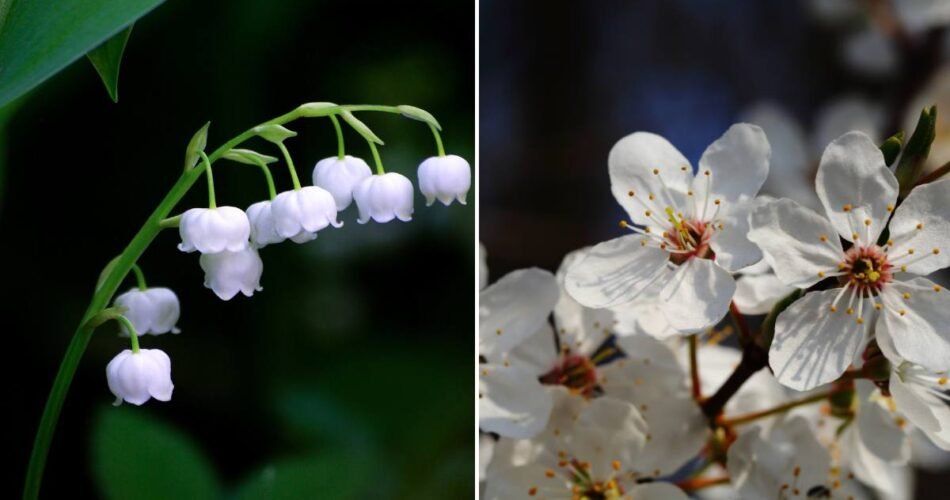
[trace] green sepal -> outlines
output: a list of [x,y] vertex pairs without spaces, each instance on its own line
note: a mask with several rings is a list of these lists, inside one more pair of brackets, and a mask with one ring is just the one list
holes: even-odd
[[888,166],[892,165],[899,155],[904,142],[904,133],[901,131],[893,135],[883,142],[879,147],[884,157],[885,163]]
[[298,115],[302,117],[320,117],[332,114],[339,109],[339,105],[331,102],[312,102],[300,105],[297,109]]
[[277,161],[278,159],[272,156],[262,154],[252,150],[244,149],[232,149],[222,155],[223,159],[231,160],[237,162],[252,165],[269,164]]
[[130,25],[99,46],[87,53],[87,57],[97,71],[103,82],[110,97],[115,104],[118,100],[118,82],[120,67],[124,51],[133,27]]
[[931,146],[936,134],[936,126],[937,110],[935,105],[922,109],[915,131],[907,142],[897,166],[895,174],[899,183],[900,191],[899,198],[903,199],[907,196],[916,184],[929,154]]
[[773,307],[764,320],[761,327],[761,336],[755,341],[767,352],[769,351],[774,335],[775,324],[778,316],[793,303],[804,295],[804,290],[797,289],[779,300]]
[[341,117],[355,130],[368,141],[370,141],[379,145],[383,145],[384,143],[368,126],[353,115],[350,111],[345,110],[340,113]]
[[397,107],[403,116],[413,119],[425,122],[434,127],[439,131],[443,130],[435,117],[430,113],[420,108],[408,105],[399,105]]
[[280,125],[271,124],[269,125],[264,125],[256,127],[253,130],[255,134],[273,143],[281,143],[288,138],[296,136],[297,133]]
[[186,151],[184,167],[186,171],[194,167],[197,163],[199,158],[200,152],[204,151],[207,144],[207,137],[210,121],[209,121],[195,133],[189,142]]

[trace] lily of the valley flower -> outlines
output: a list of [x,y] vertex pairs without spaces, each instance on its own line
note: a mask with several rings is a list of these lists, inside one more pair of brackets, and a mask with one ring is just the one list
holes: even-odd
[[[926,279],[907,275],[927,275],[950,264],[947,252],[941,252],[950,242],[950,207],[945,202],[950,196],[950,182],[942,181],[915,188],[895,212],[899,185],[876,145],[863,133],[851,132],[831,143],[823,156],[816,181],[817,191],[829,219],[786,198],[759,205],[750,216],[749,238],[758,244],[780,280],[791,286],[807,288],[827,278],[837,278],[841,287],[809,293],[780,314],[776,323],[775,337],[770,349],[770,363],[781,384],[803,391],[837,379],[852,362],[867,340],[868,327],[876,321],[876,336],[892,339],[897,354],[905,359],[935,370],[944,369],[950,354],[950,336],[945,327],[950,321],[950,298],[941,287]],[[888,240],[878,245],[879,236],[890,219]],[[845,251],[838,236],[853,244]]]
[[356,157],[347,155],[341,159],[337,157],[326,158],[317,162],[312,174],[313,184],[330,192],[336,203],[337,210],[342,211],[348,207],[353,200],[353,191],[358,183],[372,175],[372,171],[365,161]]
[[[158,335],[170,332],[178,334],[180,330],[175,326],[179,318],[180,312],[179,300],[174,292],[167,288],[156,287],[143,290],[134,288],[116,297],[114,302],[115,306],[125,308],[124,314],[132,323],[138,335],[151,334]],[[130,335],[123,325],[120,331],[125,336]]]
[[116,397],[115,406],[124,401],[140,406],[151,398],[161,401],[170,401],[174,387],[171,380],[171,370],[170,359],[163,351],[156,349],[142,349],[137,352],[126,349],[110,361],[106,368],[107,381],[110,390]]
[[249,298],[256,291],[263,290],[259,283],[264,267],[257,250],[251,246],[235,252],[226,251],[212,254],[203,254],[200,258],[200,265],[205,273],[205,286],[213,290],[216,295],[223,300],[231,300],[239,291]]
[[247,247],[250,233],[250,223],[245,212],[235,207],[224,206],[210,209],[200,208],[188,209],[181,217],[179,230],[182,242],[177,247],[184,252],[193,252],[197,250],[203,254],[215,253],[225,251],[237,252]]
[[269,199],[252,204],[247,210],[247,214],[250,224],[250,242],[257,248],[264,248],[266,245],[280,243],[286,239],[277,233],[272,211],[272,203]]
[[455,199],[462,204],[466,204],[466,196],[471,184],[471,169],[469,163],[464,159],[456,155],[441,156],[431,157],[423,161],[418,168],[419,189],[426,198],[427,206],[432,205],[437,199],[447,206]]
[[358,223],[365,224],[371,219],[379,223],[385,223],[397,218],[406,222],[411,220],[413,212],[413,188],[409,179],[398,173],[391,172],[380,175],[373,175],[364,179],[357,184],[353,192],[353,196],[359,211]]
[[290,239],[298,244],[315,239],[318,232],[330,225],[337,228],[342,227],[342,222],[337,221],[337,208],[333,196],[325,189],[315,186],[308,186],[297,190],[293,190],[280,193],[272,202],[271,211],[275,232],[281,237]]
[[[569,270],[566,282],[568,292],[580,303],[595,308],[616,307],[644,299],[658,300],[672,328],[685,333],[697,332],[718,322],[726,313],[736,287],[731,273],[759,261],[762,253],[745,237],[749,204],[767,176],[770,151],[768,141],[758,126],[737,123],[704,152],[695,175],[686,157],[659,135],[639,132],[623,138],[612,149],[608,159],[613,195],[628,213],[633,224],[621,223],[636,234],[613,239],[595,246]],[[661,284],[658,295],[643,293],[657,283]]]

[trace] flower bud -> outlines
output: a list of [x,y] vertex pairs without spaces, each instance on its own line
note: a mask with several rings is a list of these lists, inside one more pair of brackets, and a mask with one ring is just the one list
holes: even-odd
[[453,199],[457,199],[462,205],[466,204],[466,196],[471,184],[471,170],[467,160],[455,155],[431,157],[422,162],[418,168],[418,178],[420,190],[427,200],[427,206],[431,205],[437,199],[447,206],[451,203]]
[[283,238],[289,238],[298,243],[302,243],[318,237],[316,233],[330,225],[337,227],[343,226],[337,219],[337,212],[336,203],[332,195],[326,190],[317,186],[310,186],[297,190],[287,191],[279,194],[273,201],[271,210],[276,233]]
[[178,248],[184,252],[192,252],[196,250],[204,254],[221,252],[227,250],[233,252],[239,251],[247,247],[250,233],[250,225],[247,215],[240,209],[233,207],[219,207],[210,209],[194,208],[187,211],[182,215],[179,228],[182,241]]
[[152,398],[161,401],[170,401],[174,387],[171,378],[171,370],[170,359],[163,351],[156,349],[142,349],[136,352],[126,349],[110,361],[106,368],[107,381],[110,390],[116,397],[115,405],[119,405],[123,400],[136,405],[140,405]]
[[323,188],[330,192],[336,202],[337,210],[342,211],[350,205],[353,199],[353,190],[359,182],[372,175],[372,171],[364,160],[347,155],[342,160],[336,157],[326,158],[317,163],[312,173],[313,184]]
[[212,289],[217,296],[223,300],[231,300],[239,291],[249,298],[256,291],[261,291],[260,280],[263,269],[263,264],[256,249],[249,246],[243,250],[235,252],[226,251],[212,254],[204,254],[199,258],[200,265],[205,273],[205,287]]
[[[134,288],[116,297],[114,302],[115,306],[126,308],[124,314],[132,323],[139,336],[150,333],[156,335],[172,332],[176,334],[181,331],[175,326],[180,316],[180,304],[176,295],[171,289],[158,287],[141,290]],[[121,325],[120,330],[122,335],[128,337],[129,333],[125,327]]]
[[385,223],[397,218],[403,221],[410,221],[413,211],[413,188],[409,179],[400,174],[392,172],[380,175],[373,175],[361,181],[354,190],[353,196],[359,210],[359,223],[363,224],[372,219],[379,223]]
[[272,203],[269,199],[251,205],[247,210],[247,214],[250,224],[250,242],[257,248],[262,248],[269,244],[274,244],[282,242],[285,238],[281,237],[276,231],[275,225],[272,212]]

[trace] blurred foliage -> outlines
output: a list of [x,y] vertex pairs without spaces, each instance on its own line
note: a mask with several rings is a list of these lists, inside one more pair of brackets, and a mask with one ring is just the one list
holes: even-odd
[[[42,497],[57,498],[99,491],[103,497],[147,498],[126,488],[160,483],[165,475],[186,479],[205,470],[218,494],[231,498],[284,498],[289,488],[304,498],[459,498],[474,490],[474,409],[471,340],[474,329],[474,189],[467,205],[425,207],[419,194],[412,223],[357,224],[355,206],[342,213],[343,229],[322,231],[316,241],[303,245],[287,243],[262,249],[264,291],[224,303],[203,287],[197,256],[179,253],[175,233],[161,234],[140,262],[150,285],[172,287],[182,301],[181,334],[142,338],[143,347],[163,349],[171,357],[175,394],[169,403],[150,402],[141,407],[100,408],[111,401],[104,375],[105,364],[127,344],[109,324],[95,334],[74,380],[50,454]],[[415,105],[432,113],[442,126],[446,150],[474,162],[474,5],[427,0],[413,6],[340,2],[216,0],[203,2],[167,2],[137,22],[122,62],[122,101],[111,104],[89,63],[73,65],[26,96],[8,124],[7,187],[0,212],[0,231],[25,244],[0,246],[0,258],[10,264],[1,293],[14,360],[3,367],[17,381],[7,401],[15,410],[3,434],[15,460],[3,471],[6,497],[18,494],[37,421],[63,351],[102,267],[119,252],[178,175],[189,138],[210,119],[209,149],[251,126],[310,101]],[[387,144],[379,149],[387,169],[415,178],[416,165],[436,151],[426,124],[393,115],[357,113]],[[292,125],[298,136],[287,140],[302,182],[309,184],[314,163],[337,152],[332,125],[325,119],[307,119]],[[262,175],[254,167],[223,161],[215,171],[218,203],[245,207],[267,195]],[[347,130],[347,153],[369,158],[364,140]],[[279,191],[291,186],[283,161],[271,165]],[[200,185],[182,203],[178,211],[207,203]],[[272,144],[256,138],[245,147],[278,157]],[[164,463],[168,449],[191,459]],[[76,467],[93,453],[92,466]]]

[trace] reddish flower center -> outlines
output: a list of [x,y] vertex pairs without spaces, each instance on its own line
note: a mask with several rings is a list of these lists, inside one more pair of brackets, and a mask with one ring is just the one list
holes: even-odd
[[550,371],[540,377],[541,384],[551,385],[562,385],[583,395],[591,395],[597,383],[597,376],[595,364],[587,356],[572,354],[566,354],[558,360]]
[[855,245],[845,253],[845,261],[838,266],[844,274],[842,278],[848,286],[855,288],[862,296],[865,292],[876,295],[880,292],[887,283],[891,282],[893,278],[892,265],[888,262],[887,255],[882,248],[876,245],[864,247]]
[[671,262],[678,265],[693,257],[704,258],[709,256],[710,252],[709,242],[712,234],[711,225],[701,221],[688,221],[684,220],[675,227],[663,233],[664,243],[660,244],[660,248],[671,252],[670,257]]

